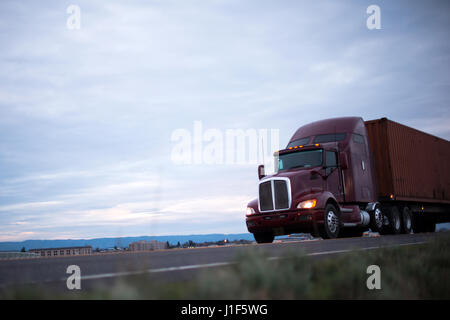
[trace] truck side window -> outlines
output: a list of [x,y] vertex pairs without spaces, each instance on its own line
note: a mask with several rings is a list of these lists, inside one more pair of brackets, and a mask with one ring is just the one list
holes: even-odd
[[362,135],[356,134],[351,135],[353,136],[353,141],[357,143],[364,144],[364,137]]
[[337,157],[336,152],[330,151],[326,151],[326,174],[329,174],[331,171],[333,167],[337,167]]
[[322,143],[333,142],[344,141],[346,138],[346,133],[333,133],[331,134],[323,134],[315,136],[313,143]]

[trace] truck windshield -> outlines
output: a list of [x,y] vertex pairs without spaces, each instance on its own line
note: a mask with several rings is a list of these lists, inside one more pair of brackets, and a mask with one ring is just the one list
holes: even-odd
[[306,168],[318,166],[322,165],[323,158],[321,149],[317,150],[308,150],[279,155],[277,160],[278,166],[277,171],[282,171],[291,169],[296,168]]

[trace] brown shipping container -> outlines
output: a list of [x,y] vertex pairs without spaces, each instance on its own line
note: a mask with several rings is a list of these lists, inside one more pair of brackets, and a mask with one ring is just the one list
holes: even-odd
[[450,203],[450,142],[384,118],[365,122],[368,134],[370,148],[374,161],[377,190],[380,199],[386,199],[392,194],[395,200],[442,203]]

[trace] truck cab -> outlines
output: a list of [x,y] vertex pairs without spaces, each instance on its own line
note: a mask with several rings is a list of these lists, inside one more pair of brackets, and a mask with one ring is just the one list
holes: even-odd
[[372,220],[371,229],[382,228],[383,218],[376,200],[377,194],[374,179],[374,167],[368,144],[368,137],[363,119],[359,117],[343,117],[314,122],[301,127],[296,131],[285,148],[275,152],[275,173],[271,175],[264,175],[264,166],[259,166],[258,171],[259,180],[258,189],[258,198],[247,204],[246,222],[249,232],[253,233],[258,243],[273,242],[274,236],[294,233],[310,233],[327,238],[333,238],[345,234],[360,234],[369,228],[369,224]]

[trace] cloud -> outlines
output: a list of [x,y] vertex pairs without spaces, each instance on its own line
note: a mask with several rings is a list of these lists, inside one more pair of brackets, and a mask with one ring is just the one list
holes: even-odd
[[246,196],[222,196],[207,198],[202,198],[186,199],[178,201],[173,201],[173,203],[168,203],[160,212],[168,212],[182,214],[189,214],[202,215],[206,212],[210,218],[212,212],[217,211],[221,213],[241,213],[245,211],[247,202],[251,199],[251,194]]
[[[0,238],[14,240],[22,239],[24,235],[32,235],[41,238],[57,238],[61,230],[65,230],[64,234],[71,238],[78,238],[79,229],[93,230],[109,227],[110,233],[105,233],[104,236],[114,236],[110,231],[124,228],[136,229],[136,226],[151,228],[160,225],[166,225],[161,234],[176,234],[182,232],[184,224],[191,225],[187,230],[196,228],[203,233],[208,233],[208,229],[200,229],[205,222],[211,226],[232,223],[238,221],[243,222],[245,205],[250,196],[227,196],[208,198],[198,198],[187,200],[173,200],[160,204],[150,201],[141,201],[117,204],[113,206],[96,209],[74,210],[61,209],[48,211],[41,215],[41,219],[32,221],[22,220],[9,223],[9,230],[14,230],[15,232],[0,230]],[[11,211],[20,210],[16,208],[10,208]]]
[[0,211],[10,211],[25,210],[29,210],[45,208],[51,206],[60,205],[64,203],[61,201],[43,201],[45,202],[40,202],[20,203],[10,205],[0,206]]
[[32,238],[35,234],[35,232],[27,231],[25,232],[12,232],[0,233],[0,241],[19,241],[26,240]]

